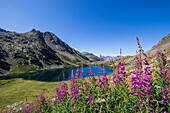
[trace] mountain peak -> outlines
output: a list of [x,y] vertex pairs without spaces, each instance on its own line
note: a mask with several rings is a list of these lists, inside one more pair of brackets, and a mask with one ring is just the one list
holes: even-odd
[[33,28],[30,32],[41,32],[38,30]]
[[[170,34],[168,34],[168,35],[161,39],[158,44],[155,45],[151,48],[154,49],[159,47],[157,46],[162,46],[166,44],[170,45]],[[164,48],[164,47],[163,46],[163,48]]]
[[90,61],[99,61],[100,60],[98,56],[97,56],[92,53],[86,52],[82,52],[82,55],[86,56]]
[[[91,60],[89,59],[78,51],[71,47],[66,43],[64,42],[53,33],[51,32],[40,32],[39,30],[33,29],[30,31],[23,33],[15,33],[1,29],[0,30],[0,34],[1,32],[0,39],[0,62],[3,62],[4,65],[0,65],[0,72],[3,74],[9,73],[13,73],[18,72],[16,73],[21,73],[46,69],[51,69],[65,66],[66,67],[73,66],[77,66],[81,64],[87,64],[91,62],[89,61],[93,61],[93,59]],[[24,68],[29,66],[28,70]],[[31,68],[34,67],[33,69]]]
[[6,30],[5,30],[1,28],[0,27],[0,32],[6,32]]
[[37,30],[36,29],[32,29],[31,32],[36,32]]

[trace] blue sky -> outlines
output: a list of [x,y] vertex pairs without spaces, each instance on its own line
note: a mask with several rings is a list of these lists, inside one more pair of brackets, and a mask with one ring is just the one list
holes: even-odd
[[45,31],[50,31],[54,33],[61,39],[67,43],[72,47],[80,51],[86,51],[94,53],[98,55],[100,54],[105,55],[119,55],[119,50],[121,47],[124,55],[134,55],[137,48],[135,37],[138,36],[142,46],[145,51],[149,50],[153,45],[157,44],[159,40],[165,36],[170,33],[170,10],[169,6],[170,2],[169,0],[0,0],[0,8],[0,27],[7,30],[19,32],[25,32],[30,30],[34,28],[44,32]]

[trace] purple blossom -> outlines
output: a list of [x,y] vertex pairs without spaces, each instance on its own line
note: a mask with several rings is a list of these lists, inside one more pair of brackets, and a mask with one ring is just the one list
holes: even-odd
[[123,71],[126,69],[125,68],[124,64],[120,62],[118,66],[117,73],[119,75],[120,75],[122,74],[123,76],[127,73]]
[[102,76],[103,82],[107,88],[109,86],[108,81],[108,79],[105,73],[103,77]]
[[99,76],[98,78],[98,86],[101,90],[102,88],[103,82],[102,81]]
[[164,57],[165,55],[163,52],[161,56]]
[[142,67],[141,66],[141,61],[139,60],[138,59],[135,63],[135,67],[138,68]]
[[64,81],[63,84],[61,86],[61,90],[58,89],[60,88],[56,88],[56,92],[58,100],[58,102],[59,102],[63,101],[65,96],[67,92],[66,92],[68,89],[68,87],[66,83]]
[[[132,94],[136,96],[138,96],[140,94],[140,96],[145,97],[143,96],[149,95],[150,99],[154,98],[153,97],[151,94],[151,87],[149,81],[150,83],[150,80],[151,76],[149,75],[145,75],[143,78],[143,79],[139,77],[139,74],[138,73],[132,77],[132,81],[131,88],[132,90],[141,89],[136,91],[138,92],[132,93]],[[145,91],[143,89],[144,87]],[[140,93],[138,93],[139,91]]]
[[167,68],[164,73],[164,76],[167,76],[169,74],[169,70]]
[[159,57],[161,57],[161,52],[159,50],[157,53],[158,58]]
[[30,113],[31,111],[35,106],[34,104],[27,104],[29,105],[25,105],[23,108],[24,113]]
[[144,105],[143,101],[141,106],[143,107]]
[[114,75],[112,79],[114,84],[122,83],[123,81],[122,77],[118,75],[115,75],[115,77]]
[[136,73],[136,75],[132,76],[132,82],[136,80],[137,79],[139,79],[140,75],[139,73]]
[[169,67],[170,65],[170,60],[168,63]]
[[68,90],[68,87],[66,83],[64,81],[61,87],[61,89],[65,91]]
[[144,89],[143,91],[142,89],[140,93],[142,97],[146,96]]
[[36,111],[36,113],[42,113],[37,106]]
[[138,92],[134,92],[133,94],[134,96],[138,96],[140,94]]
[[165,99],[166,97],[166,90],[163,90],[163,94],[162,98]]
[[163,89],[162,100],[162,104],[165,104],[165,101],[167,93],[165,89]]
[[150,82],[151,76],[152,75],[146,75],[143,77],[144,81],[149,82]]
[[144,64],[147,66],[144,68],[144,76],[140,76],[143,75],[142,64],[140,59],[139,58],[138,56],[137,59],[135,63],[135,65],[138,70],[137,70],[133,72],[134,76],[133,74],[132,79],[131,89],[134,91],[130,93],[133,94],[131,95],[142,97],[146,97],[150,99],[150,100],[153,99],[153,95],[151,93],[151,87],[150,82],[152,75],[151,77],[152,73],[151,68],[147,65],[149,65],[147,61],[146,60],[145,58],[144,62],[145,60]]
[[148,86],[146,88],[146,94],[150,94],[151,90],[151,87],[149,83]]
[[138,80],[137,81],[133,81],[131,87],[132,89],[136,88],[141,89],[143,84],[142,85],[142,81]]
[[82,97],[78,97],[79,100],[82,100]]
[[129,93],[135,96],[138,96],[140,94],[137,92],[131,92]]
[[162,104],[165,104],[165,100],[163,98],[162,100]]
[[164,69],[161,65],[160,68],[160,73],[163,73]]
[[64,100],[65,92],[64,90],[60,90],[57,88],[56,87],[57,99],[58,97],[58,102],[60,102]]
[[78,94],[78,93],[80,89],[81,88],[79,88],[75,86],[71,86],[71,92],[73,100],[77,97],[79,97]]
[[153,99],[153,95],[150,94],[149,97],[151,99]]
[[56,88],[56,93],[59,92],[59,88]]
[[88,104],[90,104],[94,99],[90,94],[88,97]]

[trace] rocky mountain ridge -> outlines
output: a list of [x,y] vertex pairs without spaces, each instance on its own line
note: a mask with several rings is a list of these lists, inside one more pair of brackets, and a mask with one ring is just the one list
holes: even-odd
[[88,58],[91,62],[98,61],[100,60],[100,58],[92,53],[86,52],[82,52],[82,54]]
[[[147,60],[149,61],[150,65],[150,66],[154,65],[156,58],[157,52],[158,50],[163,52],[166,56],[167,60],[170,61],[170,34],[168,34],[168,35],[164,37],[155,45],[149,50],[144,53],[146,53],[148,57]],[[124,56],[123,59],[125,65],[127,70],[129,70],[129,72],[133,71],[134,67],[135,56]],[[101,63],[114,69],[115,70],[119,62],[119,59],[114,59],[116,60],[109,60],[101,62],[96,62],[96,63],[94,62],[93,64],[99,64]],[[143,56],[142,58],[144,58]]]
[[23,33],[19,33],[8,31],[1,29],[0,30],[0,74],[8,74],[21,73],[40,70],[58,68],[70,66],[77,66],[80,64],[87,64],[92,60],[90,60],[85,56],[78,51],[72,48],[67,44],[60,39],[54,34],[50,32],[41,32],[37,30],[33,29],[31,31]]

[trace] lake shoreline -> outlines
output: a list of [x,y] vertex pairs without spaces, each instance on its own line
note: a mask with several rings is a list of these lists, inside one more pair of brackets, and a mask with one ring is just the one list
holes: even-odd
[[101,67],[99,66],[90,66],[92,67],[86,66],[80,66],[78,67],[62,68],[57,68],[49,70],[42,70],[34,72],[31,72],[19,74],[8,75],[0,76],[0,80],[6,80],[18,78],[21,78],[25,80],[33,80],[47,82],[55,82],[64,81],[62,80],[66,81],[70,80],[72,77],[72,75],[77,76],[79,77],[77,78],[81,78],[82,75],[81,75],[83,71],[83,74],[84,78],[91,76],[89,74],[89,69],[91,69],[93,73],[93,76],[102,76],[103,74],[104,73],[108,75],[113,73],[113,71],[108,67],[104,67],[104,71],[105,72],[101,71]]

